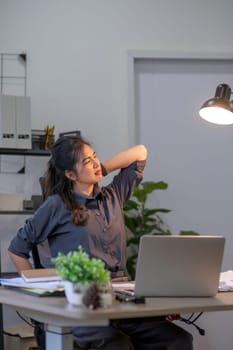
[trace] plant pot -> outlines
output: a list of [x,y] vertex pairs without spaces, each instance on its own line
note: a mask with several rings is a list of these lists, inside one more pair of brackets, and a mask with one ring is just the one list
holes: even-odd
[[[65,294],[68,302],[73,305],[80,306],[88,306],[92,307],[92,305],[85,305],[83,299],[87,292],[88,294],[88,289],[90,289],[91,285],[87,284],[88,285],[78,285],[73,283],[69,281],[65,281],[63,282],[64,286]],[[111,306],[113,298],[112,295],[110,288],[108,286],[104,288],[99,288],[98,293],[99,298],[100,298],[98,307],[102,307],[105,308]]]
[[64,281],[63,283],[66,297],[68,302],[73,305],[80,306],[84,305],[83,304],[83,297],[85,293],[88,288],[88,285],[82,285],[78,286],[75,284],[69,281]]
[[111,287],[107,286],[109,287],[104,288],[100,288],[100,301],[101,307],[106,308],[111,306],[113,302],[113,295]]

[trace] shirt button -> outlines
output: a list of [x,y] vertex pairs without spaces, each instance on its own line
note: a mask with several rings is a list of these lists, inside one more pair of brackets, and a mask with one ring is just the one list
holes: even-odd
[[103,232],[106,232],[106,228],[105,229],[104,227]]

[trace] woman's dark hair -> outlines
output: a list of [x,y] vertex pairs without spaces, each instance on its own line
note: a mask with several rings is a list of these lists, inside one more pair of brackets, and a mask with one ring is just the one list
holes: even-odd
[[80,136],[76,136],[74,137],[62,137],[57,140],[53,146],[51,150],[51,157],[48,163],[48,167],[46,172],[44,176],[41,181],[43,192],[44,198],[46,198],[50,195],[56,194],[60,195],[66,206],[72,210],[73,216],[73,222],[76,224],[85,224],[87,217],[87,212],[85,206],[79,206],[75,201],[72,195],[72,181],[68,179],[65,175],[65,170],[74,170],[76,164],[80,159],[82,150],[85,145],[91,146],[85,139]]

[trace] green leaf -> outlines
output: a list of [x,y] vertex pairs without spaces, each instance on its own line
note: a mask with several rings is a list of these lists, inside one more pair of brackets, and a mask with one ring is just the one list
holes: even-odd
[[[150,194],[157,190],[165,190],[168,188],[168,184],[163,181],[156,182],[150,181],[141,182],[138,186],[134,191],[131,198],[125,203],[124,208],[124,214],[125,224],[128,231],[127,246],[128,248],[127,270],[131,278],[134,279],[135,273],[135,269],[137,258],[137,254],[134,252],[137,251],[141,236],[145,234],[154,234],[167,235],[171,234],[170,230],[164,225],[164,221],[159,215],[160,213],[165,214],[171,212],[171,209],[161,208],[147,208],[146,205],[147,199]],[[198,234],[194,231],[182,231],[179,233],[183,235]]]
[[156,190],[164,190],[168,188],[168,184],[162,181],[158,181],[160,182],[143,182],[142,185],[143,188],[146,193],[149,194]]
[[136,211],[138,208],[138,203],[130,199],[125,203],[124,207],[124,211],[127,211],[135,209]]
[[59,275],[65,280],[70,281],[76,284],[83,284],[90,283],[94,282],[100,285],[106,285],[110,280],[110,274],[108,270],[106,270],[103,261],[99,259],[93,258],[89,258],[88,254],[84,252],[82,247],[80,245],[77,251],[72,251],[67,254],[58,253],[57,257],[52,259],[52,263],[53,262],[57,270]]
[[181,230],[180,233],[180,235],[199,235],[199,233],[195,231],[190,230],[186,231],[185,230]]

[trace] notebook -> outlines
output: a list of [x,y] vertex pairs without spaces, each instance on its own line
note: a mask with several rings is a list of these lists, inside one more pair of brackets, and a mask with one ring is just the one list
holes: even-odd
[[55,268],[43,268],[41,269],[35,269],[25,270],[21,271],[21,275],[25,282],[39,282],[56,281],[61,280],[61,278],[58,274]]
[[165,235],[161,236],[155,235],[145,235],[141,237],[136,269],[135,288],[135,295],[147,297],[165,296],[170,297],[196,297],[213,296],[217,294],[224,250],[225,238],[222,236],[187,236]]

